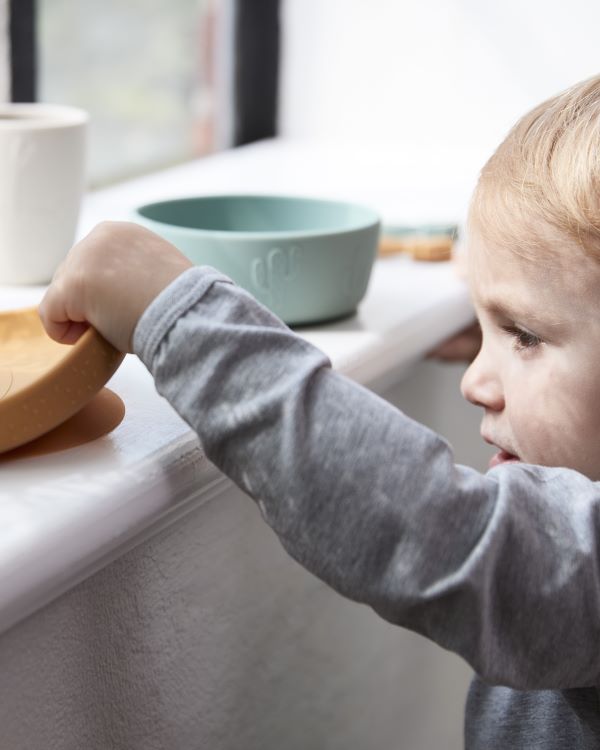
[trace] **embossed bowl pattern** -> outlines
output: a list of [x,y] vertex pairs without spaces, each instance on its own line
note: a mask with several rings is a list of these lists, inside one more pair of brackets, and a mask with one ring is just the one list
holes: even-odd
[[259,195],[221,195],[176,199],[144,205],[135,210],[134,220],[160,235],[176,246],[195,264],[211,266],[223,272],[248,291],[289,325],[318,323],[353,314],[366,292],[377,250],[380,226],[379,216],[368,207],[344,202],[307,198]]

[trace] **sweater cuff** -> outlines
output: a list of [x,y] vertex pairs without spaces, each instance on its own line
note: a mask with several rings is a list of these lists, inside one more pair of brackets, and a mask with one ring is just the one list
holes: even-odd
[[135,327],[132,342],[133,351],[149,370],[156,350],[161,342],[180,317],[198,303],[215,282],[234,283],[230,278],[210,266],[195,266],[185,271],[159,293],[142,314]]

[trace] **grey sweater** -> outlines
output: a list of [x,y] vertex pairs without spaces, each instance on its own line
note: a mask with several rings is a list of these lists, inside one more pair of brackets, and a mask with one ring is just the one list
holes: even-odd
[[257,502],[262,514],[293,558],[344,596],[369,605],[386,620],[422,634],[464,658],[475,671],[466,706],[465,741],[467,750],[600,748],[600,709],[595,685],[600,684],[600,570],[598,554],[600,523],[600,487],[572,470],[517,464],[498,466],[484,475],[454,462],[450,446],[444,440],[362,386],[332,370],[328,358],[220,273],[206,266],[187,270],[156,298],[141,317],[134,333],[133,348],[155,379],[156,388],[197,433],[208,458]]

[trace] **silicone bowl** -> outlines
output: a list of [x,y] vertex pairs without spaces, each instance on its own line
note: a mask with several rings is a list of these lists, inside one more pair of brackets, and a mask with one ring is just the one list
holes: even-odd
[[102,388],[121,364],[125,355],[114,348],[91,326],[74,345],[59,344],[47,336],[36,307],[0,313],[0,453],[25,444],[57,427],[83,408]]
[[378,215],[372,209],[359,205],[318,199],[259,195],[223,195],[177,199],[144,205],[135,210],[134,220],[160,235],[176,246],[195,264],[212,266],[226,274],[274,312],[289,325],[321,322],[352,314],[366,292],[377,250],[380,222]]

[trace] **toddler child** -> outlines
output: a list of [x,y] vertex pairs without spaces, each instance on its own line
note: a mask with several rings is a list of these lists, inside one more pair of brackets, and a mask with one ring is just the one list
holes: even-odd
[[72,249],[57,271],[38,310],[47,332],[55,340],[73,344],[90,323],[118,349],[138,355],[155,378],[156,388],[198,434],[207,456],[254,500],[290,555],[344,596],[367,604],[388,621],[415,631],[462,656],[475,671],[466,706],[465,739],[467,749],[600,748],[600,560],[600,204],[600,76],[579,84],[537,107],[519,121],[482,170],[471,204],[468,226],[469,280],[482,334],[482,348],[463,379],[464,396],[483,408],[482,437],[498,449],[486,475],[454,463],[451,448],[443,439],[368,390],[331,369],[329,359],[214,268],[193,266],[178,250],[145,229],[126,223],[103,223]]

